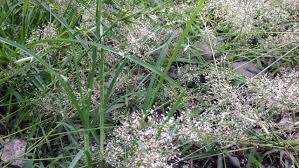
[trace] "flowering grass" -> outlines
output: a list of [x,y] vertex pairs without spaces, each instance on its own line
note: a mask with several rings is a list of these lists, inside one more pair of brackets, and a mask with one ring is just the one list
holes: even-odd
[[[294,0],[263,0],[259,1],[221,0],[152,1],[90,0],[77,1],[67,0],[1,0],[0,5],[0,152],[9,140],[20,139],[27,143],[26,152],[18,159],[23,159],[25,167],[147,167],[151,168],[218,167],[298,167],[298,142],[299,134],[298,125],[299,81],[298,77],[299,45],[298,18],[299,4]],[[233,65],[247,63],[246,69],[236,71]],[[12,161],[0,161],[0,167],[9,167]]]

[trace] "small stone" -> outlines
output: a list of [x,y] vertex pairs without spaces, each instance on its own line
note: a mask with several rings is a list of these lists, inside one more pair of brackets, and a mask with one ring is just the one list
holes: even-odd
[[240,168],[241,166],[240,160],[236,157],[235,156],[227,155],[232,165],[237,168]]
[[17,160],[23,158],[23,156],[25,152],[27,143],[26,142],[26,141],[18,139],[13,139],[15,140],[11,140],[4,144],[4,146],[2,154],[1,159],[4,163],[8,163],[14,166],[22,168],[23,167],[25,162],[22,160]]
[[278,125],[284,129],[287,130],[291,130],[293,128],[293,124],[291,120],[290,116],[285,115],[285,117],[284,115],[280,121],[279,121]]
[[168,76],[175,80],[179,79],[178,78],[178,74],[177,70],[178,72],[177,66],[173,65],[172,65],[169,70],[168,72]]
[[207,44],[202,42],[198,42],[196,45],[197,48],[198,46],[198,48],[202,53],[203,57],[207,60],[213,60],[213,53],[210,46]]
[[299,140],[299,131],[295,132],[292,136],[292,139],[297,140]]
[[242,61],[240,62],[236,62],[232,64],[232,68],[237,72],[241,74],[247,78],[252,78],[258,74],[262,71],[261,68],[260,68],[255,64],[250,62]]

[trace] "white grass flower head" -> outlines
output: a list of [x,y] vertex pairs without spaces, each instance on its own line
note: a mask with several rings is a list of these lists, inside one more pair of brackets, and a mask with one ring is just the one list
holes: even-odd
[[90,5],[87,7],[81,7],[83,8],[82,11],[82,19],[80,24],[80,28],[84,30],[89,32],[90,31],[94,29],[96,25],[96,17],[95,19],[96,13],[96,5],[94,4],[95,5]]
[[217,38],[212,28],[210,27],[206,27],[205,29],[201,29],[201,36],[202,40],[201,38],[202,42],[203,42],[207,44],[212,45],[212,47],[216,46],[217,44]]
[[195,82],[196,83],[200,83],[201,78],[199,68],[197,65],[189,64],[188,64],[178,67],[177,72],[178,80],[185,83]]
[[207,3],[207,8],[214,11],[216,16],[220,17],[233,25],[236,30],[240,30],[246,32],[251,31],[254,21],[254,17],[257,11],[260,7],[261,6],[260,1],[252,2],[254,1],[250,1],[230,0],[223,0],[219,1],[217,0],[213,0]]
[[[43,40],[56,38],[58,34],[58,31],[56,27],[53,23],[49,23],[45,25],[44,25],[37,29],[32,32],[31,36],[27,39],[27,43],[31,43],[39,40]],[[49,48],[49,44],[48,43],[44,43],[40,46],[36,46],[35,48],[37,51],[41,51],[46,49]]]
[[151,48],[149,44],[150,43],[159,41],[159,38],[157,37],[156,32],[152,31],[150,25],[147,23],[140,22],[129,29],[127,36],[127,41],[130,47],[131,52],[139,56],[143,55],[146,52]]
[[212,12],[218,17],[229,23],[233,26],[235,30],[243,33],[247,33],[252,31],[256,29],[256,25],[260,22],[269,22],[273,26],[280,22],[285,20],[289,17],[289,13],[280,6],[273,0],[267,1],[269,0],[258,0],[260,1],[252,0],[212,0],[207,3],[205,10],[207,12]]
[[259,106],[264,106],[273,113],[281,114],[286,113],[294,112],[298,112],[299,108],[298,106],[299,102],[299,72],[295,69],[292,70],[288,69],[282,69],[281,74],[272,79],[271,77],[264,76],[248,84],[250,89],[254,94],[253,99]]
[[[289,29],[283,32],[279,32],[276,36],[270,36],[262,41],[262,46],[266,49],[273,49],[278,48],[281,46],[288,46],[293,43],[295,44],[299,42],[299,25],[298,23],[294,23],[292,27],[292,28]],[[282,53],[277,53],[280,54]]]
[[[246,131],[257,124],[248,120],[245,116],[250,117],[254,111],[250,106],[245,106],[245,101],[243,97],[239,96],[245,91],[243,90],[231,85],[226,77],[231,75],[229,71],[223,70],[218,71],[214,70],[210,71],[207,77],[208,83],[205,84],[209,86],[207,92],[203,94],[199,93],[193,93],[192,97],[197,97],[201,98],[197,105],[193,103],[189,106],[194,108],[190,110],[183,113],[182,130],[184,130],[181,134],[183,139],[188,140],[192,142],[201,143],[207,142],[212,140],[216,142],[221,143],[224,141],[229,141],[234,142],[238,140],[246,137]],[[200,112],[199,113],[199,109],[204,108],[204,111]],[[189,104],[187,99],[186,105]]]
[[73,112],[71,104],[68,100],[67,95],[65,95],[62,91],[57,89],[50,92],[37,98],[33,103],[34,106],[32,108],[32,116],[36,116],[37,113],[44,114],[42,115],[49,116],[54,116],[61,119],[61,117],[63,118],[72,116],[74,115]]
[[132,113],[130,118],[126,121],[120,127],[115,129],[112,135],[113,138],[108,142],[107,147],[107,158],[109,163],[116,167],[137,167],[158,168],[171,167],[170,160],[178,160],[179,152],[177,151],[177,147],[173,142],[171,127],[167,124],[163,127],[160,138],[156,138],[157,131],[160,127],[160,122],[154,116],[149,119],[146,124],[147,126],[145,127],[140,123],[143,117],[138,113]]
[[281,5],[287,9],[293,11],[297,11],[298,13],[299,7],[299,1],[297,0],[281,0],[277,1],[282,4]]
[[[273,114],[281,114],[292,108],[289,107],[297,107],[298,91],[297,82],[293,85],[288,85],[289,83],[283,82],[283,78],[279,78],[280,81],[273,81],[266,77],[257,79],[255,81],[249,80],[244,82],[249,87],[240,87],[237,85],[233,84],[235,79],[238,79],[238,74],[232,71],[220,68],[218,70],[212,69],[208,71],[206,78],[207,81],[204,93],[196,92],[192,92],[190,96],[190,100],[187,99],[185,103],[186,110],[181,111],[181,120],[179,136],[181,140],[202,144],[209,142],[213,142],[224,145],[233,143],[250,138],[249,132],[258,130],[268,135],[270,134],[270,130],[274,128],[276,124],[273,118]],[[270,86],[275,85],[276,90],[266,88],[266,86]],[[294,73],[290,73],[293,78],[298,79],[294,75]],[[194,102],[194,98],[199,100]],[[286,89],[287,84],[290,88]],[[289,77],[287,81],[291,81]],[[265,91],[269,89],[269,93]],[[283,109],[288,107],[288,109]]]

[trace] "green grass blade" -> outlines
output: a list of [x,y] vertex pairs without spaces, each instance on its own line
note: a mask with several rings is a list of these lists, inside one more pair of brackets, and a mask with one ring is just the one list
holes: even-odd
[[[205,1],[206,0],[200,0],[195,9],[191,15],[189,21],[188,21],[186,26],[176,45],[171,57],[168,61],[168,63],[161,76],[159,82],[152,95],[154,96],[151,99],[150,105],[149,108],[151,106],[156,98],[161,87],[173,62],[176,60],[177,56],[178,53],[185,39],[189,33],[190,30],[194,21],[195,21],[196,17],[203,5]],[[145,110],[147,110],[146,108]]]
[[116,82],[124,67],[127,63],[127,60],[124,60],[117,68],[115,73],[112,79],[109,84],[109,88],[108,86],[106,94],[105,98],[106,96],[106,101],[105,101],[107,104],[112,93],[113,88]]
[[[105,167],[105,151],[104,147],[105,139],[105,128],[104,130],[105,122],[105,111],[106,107],[105,98],[105,68],[104,70],[105,64],[105,56],[104,49],[102,48],[100,48],[100,58],[99,67],[100,73],[99,77],[100,93],[100,101],[99,114],[100,128],[101,126],[100,133],[100,154],[99,152],[100,158],[100,165],[101,167]],[[104,42],[103,38],[102,15],[102,0],[97,0],[96,19],[96,36],[102,45]]]
[[[85,129],[89,129],[89,120],[87,114],[82,111],[81,106],[80,108],[79,102],[76,97],[70,85],[68,80],[64,77],[56,72],[53,68],[40,57],[29,50],[25,47],[19,44],[9,40],[0,37],[0,42],[13,46],[39,61],[46,69],[60,81],[60,83],[64,89],[70,100],[70,101],[75,108],[79,113],[82,123]],[[88,131],[85,131],[84,134],[84,144],[86,156],[87,160],[91,160],[90,153],[89,135]]]
[[[121,58],[125,58],[147,69],[160,76],[162,76],[163,72],[158,68],[154,65],[148,63],[135,56],[131,55],[126,55],[122,52],[107,46],[100,44],[92,42],[81,40],[72,39],[68,39],[56,38],[58,39],[54,39],[40,40],[30,44],[30,46],[46,42],[50,43],[57,42],[62,42],[79,43],[83,43],[87,45],[95,46],[104,50],[108,52],[110,52],[120,57]],[[184,89],[178,83],[168,76],[166,72],[165,80],[171,84],[173,86],[180,89]]]
[[[146,110],[150,108],[150,104],[153,92],[154,86],[155,86],[156,78],[157,78],[156,74],[152,74],[151,78],[150,79],[150,83],[148,87],[144,102],[145,102],[143,108],[143,112],[146,113]],[[175,37],[174,33],[164,45],[161,49],[160,55],[158,60],[156,64],[156,67],[160,67],[162,66],[161,64],[166,58],[166,56],[170,42],[175,38]]]
[[21,43],[24,44],[25,42],[26,35],[27,25],[28,27],[26,16],[27,18],[28,6],[28,2],[29,4],[28,0],[23,0],[22,13],[22,24],[21,39]]
[[74,159],[73,159],[71,163],[68,167],[69,168],[75,168],[78,162],[82,157],[84,155],[84,151],[80,150],[76,155]]
[[167,119],[165,120],[164,121],[161,125],[157,131],[156,137],[157,139],[160,138],[161,133],[163,128],[165,125],[174,114],[181,104],[183,99],[183,96],[187,93],[184,91],[182,92],[181,92],[179,96],[178,96],[176,101],[172,108],[171,109],[167,114]]

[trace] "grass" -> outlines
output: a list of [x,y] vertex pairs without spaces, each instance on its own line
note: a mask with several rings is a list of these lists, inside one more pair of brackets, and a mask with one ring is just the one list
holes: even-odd
[[[256,167],[276,165],[283,167],[293,166],[298,168],[298,114],[296,90],[299,57],[298,42],[298,15],[292,5],[261,2],[259,7],[252,1],[245,7],[257,13],[242,13],[244,6],[238,2],[191,0],[182,1],[112,0],[81,1],[61,0],[0,0],[0,149],[3,153],[3,145],[8,141],[14,139],[24,139],[27,143],[26,152],[18,158],[24,159],[25,167],[162,167],[175,167]],[[246,79],[231,68],[231,64],[239,61],[247,61],[263,68],[253,79]],[[238,18],[247,18],[239,23],[230,16],[232,12]],[[11,163],[0,162],[0,167],[9,167]],[[211,54],[212,61],[204,54],[208,50]],[[282,11],[278,14],[271,10],[276,9]],[[281,124],[285,120],[292,124]],[[238,5],[238,11],[232,11]]]

